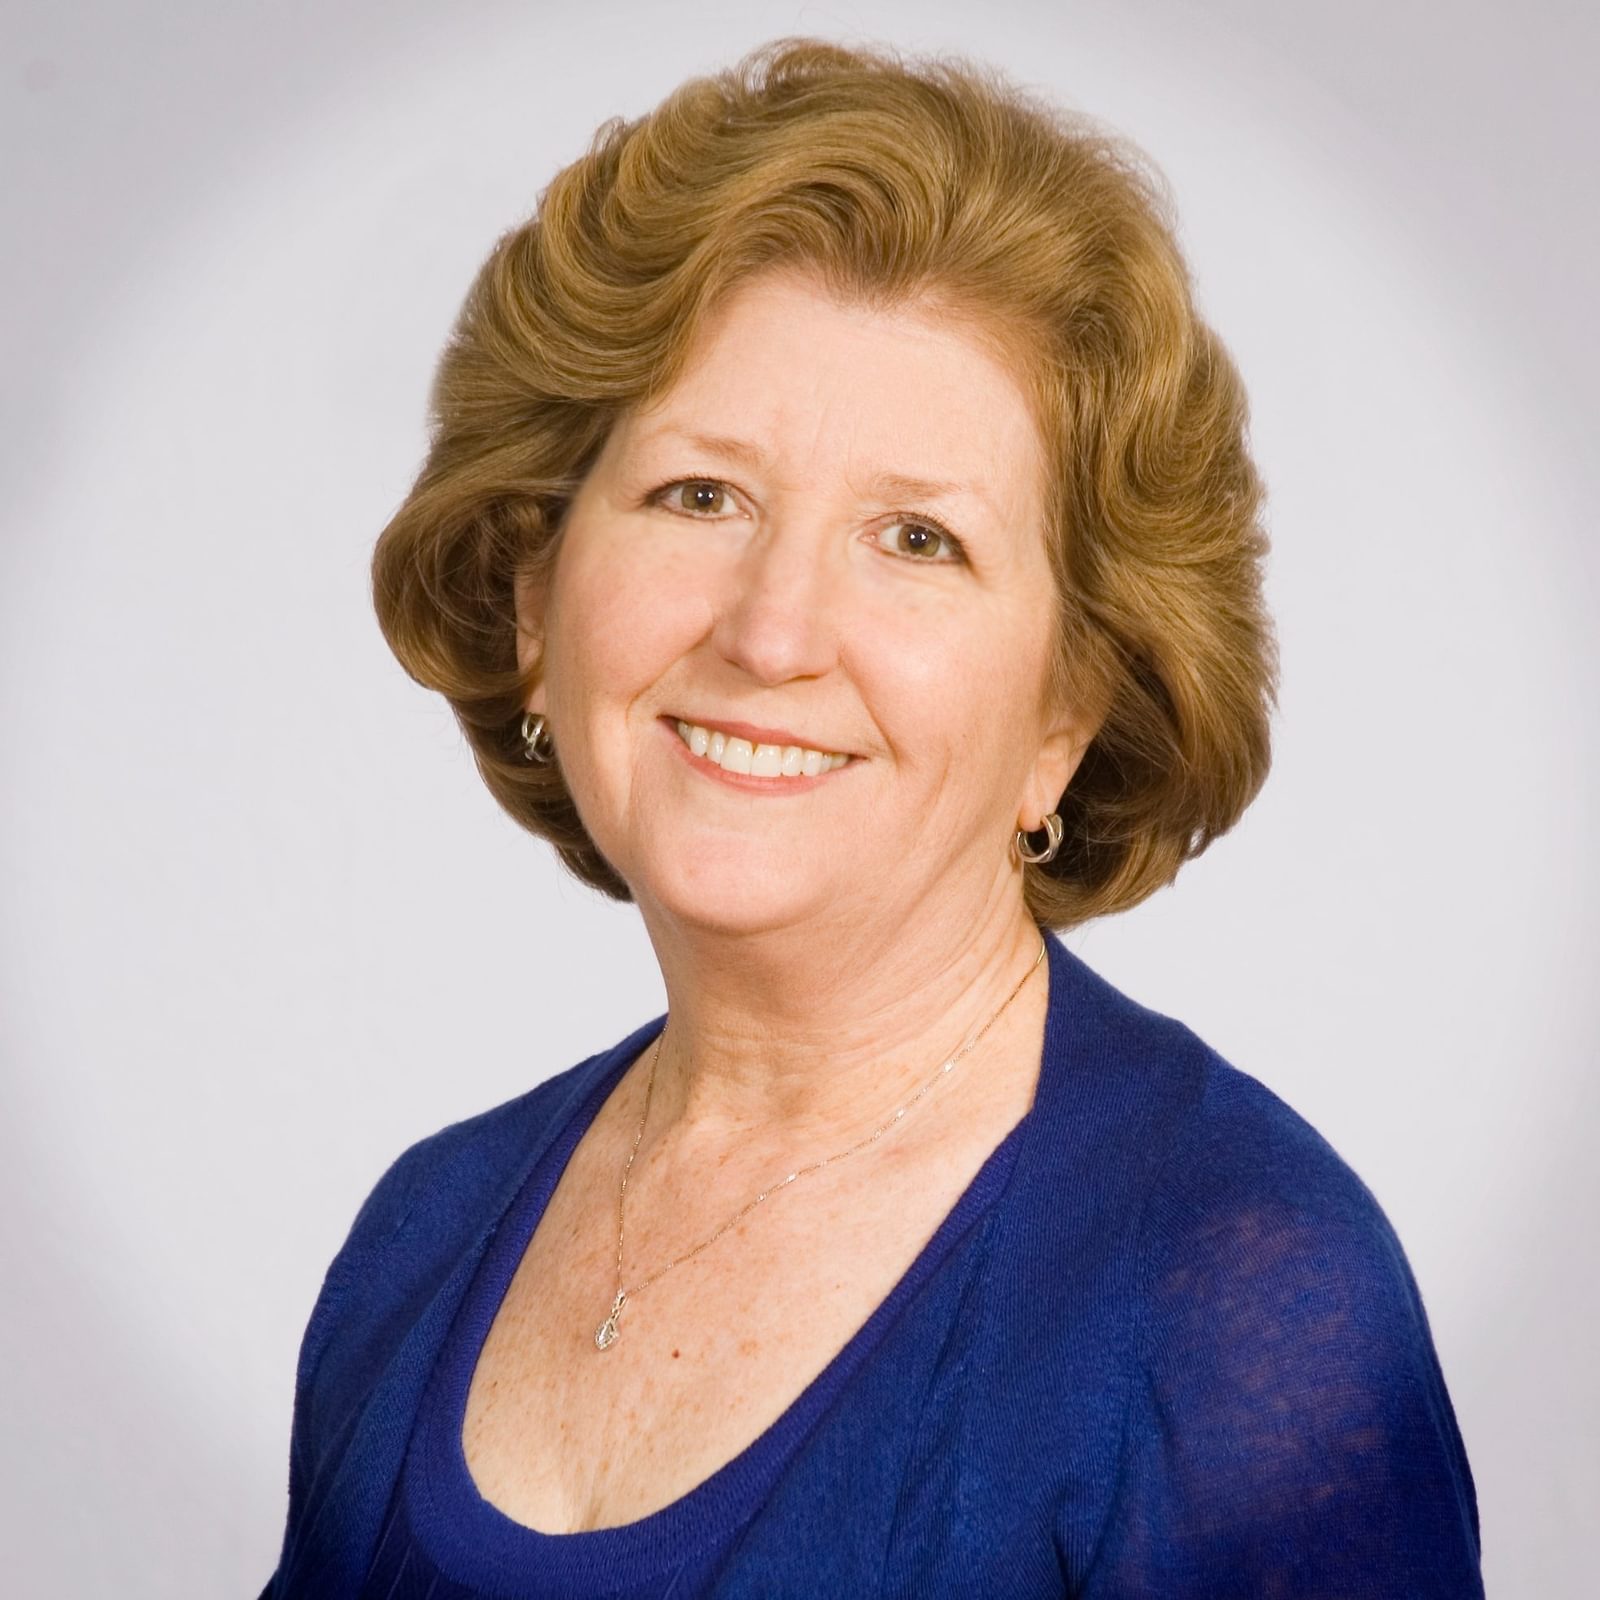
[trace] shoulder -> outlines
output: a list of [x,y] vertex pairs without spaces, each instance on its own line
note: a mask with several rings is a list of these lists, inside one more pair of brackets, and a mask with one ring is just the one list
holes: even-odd
[[303,1334],[296,1379],[302,1392],[338,1345],[364,1347],[372,1338],[371,1322],[415,1314],[464,1255],[476,1247],[497,1221],[536,1158],[613,1065],[636,1052],[660,1019],[642,1025],[615,1045],[549,1077],[528,1091],[420,1137],[394,1157],[371,1186],[324,1274]]
[[[1091,1104],[1106,1106],[1107,1128],[1125,1169],[1125,1201],[1142,1214],[1141,1245],[1156,1256],[1186,1233],[1248,1224],[1267,1215],[1318,1217],[1379,1239],[1390,1232],[1378,1200],[1350,1164],[1306,1118],[1258,1078],[1234,1065],[1186,1023],[1132,999],[1068,951],[1060,957],[1063,1014],[1070,1016],[1071,1047],[1078,1070],[1092,1072],[1100,1087]],[[1087,1102],[1077,1101],[1072,1115],[1081,1116]]]
[[1151,1188],[1146,1232],[1154,1245],[1178,1230],[1244,1224],[1247,1218],[1302,1216],[1379,1238],[1392,1238],[1387,1219],[1375,1195],[1350,1164],[1306,1118],[1260,1080],[1230,1063],[1186,1029],[1190,1075],[1180,1115],[1174,1117],[1169,1138]]
[[1130,1384],[1121,1492],[1107,1531],[1101,1570],[1188,1595],[1178,1574],[1271,1576],[1284,1593],[1473,1594],[1477,1588],[1477,1512],[1472,1477],[1416,1281],[1397,1235],[1373,1191],[1310,1122],[1256,1078],[1237,1068],[1180,1026],[1166,1037],[1186,1066],[1146,1174],[1136,1226]]
[[339,1255],[358,1259],[380,1250],[421,1223],[475,1222],[575,1108],[577,1100],[620,1060],[634,1054],[660,1022],[656,1019],[640,1026],[615,1044],[557,1073],[523,1093],[417,1138],[390,1161],[361,1204]]
[[[1421,1371],[1434,1365],[1426,1314],[1409,1261],[1386,1212],[1368,1184],[1311,1122],[1257,1078],[1233,1065],[1182,1025],[1165,1021],[1170,1058],[1184,1062],[1183,1078],[1168,1102],[1159,1151],[1152,1155],[1136,1230],[1140,1354],[1151,1370],[1178,1373],[1181,1351],[1214,1374],[1230,1364],[1268,1369],[1287,1384],[1297,1363],[1343,1363],[1342,1383],[1360,1368],[1375,1383],[1405,1366]],[[1322,1365],[1317,1379],[1332,1376],[1332,1366]]]
[[[1063,948],[1056,954],[1052,1078],[1040,1090],[1049,1132],[1036,1155],[1040,1179],[1026,1190],[1021,1213],[1054,1263],[1092,1240],[1120,1316],[1116,1342],[1159,1372],[1185,1342],[1234,1341],[1229,1354],[1249,1358],[1238,1341],[1253,1337],[1258,1357],[1265,1341],[1312,1335],[1311,1307],[1340,1299],[1370,1336],[1365,1354],[1378,1357],[1378,1335],[1417,1341],[1425,1330],[1420,1298],[1391,1222],[1369,1185],[1309,1120],[1261,1080],[1236,1066],[1187,1024],[1132,999]],[[1074,1195],[1073,1207],[1061,1207],[1062,1192]]]

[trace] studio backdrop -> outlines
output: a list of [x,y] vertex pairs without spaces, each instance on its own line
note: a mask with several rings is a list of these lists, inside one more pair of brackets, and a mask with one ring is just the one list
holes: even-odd
[[640,114],[685,78],[790,32],[972,55],[1137,141],[1168,181],[1203,309],[1244,374],[1272,536],[1268,597],[1283,645],[1272,776],[1242,823],[1137,911],[1072,933],[1068,945],[1140,1002],[1178,1017],[1312,1121],[1373,1190],[1406,1242],[1477,1479],[1489,1593],[1568,1600],[1593,1592],[1585,1526],[1600,1495],[1596,1202],[1596,552],[1593,11],[1573,5],[1167,3],[581,6],[360,0],[267,6],[15,5],[6,94],[4,501],[0,551],[0,1366],[0,1496],[9,1593],[159,1600],[256,1594],[282,1536],[295,1353],[323,1272],[379,1173],[416,1138],[521,1093],[656,1015],[664,999],[637,913],[583,889],[494,806],[444,705],[403,676],[377,630],[368,589],[371,548],[419,465],[431,368],[477,263],[607,116]]

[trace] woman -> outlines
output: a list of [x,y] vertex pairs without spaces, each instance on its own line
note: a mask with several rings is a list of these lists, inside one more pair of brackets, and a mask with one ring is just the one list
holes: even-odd
[[[1446,1596],[1481,1594],[1474,1486],[1412,1274],[1374,1196],[1304,1120],[1181,1025],[1122,996],[1048,932],[1138,904],[1237,819],[1265,778],[1276,658],[1259,586],[1265,545],[1237,372],[1196,311],[1158,189],[1132,152],[975,68],[785,40],[600,136],[485,263],[438,369],[429,459],[374,558],[380,622],[405,669],[450,699],[496,799],[587,883],[639,907],[666,981],[668,1012],[513,1101],[419,1141],[378,1181],[329,1271],[300,1352],[279,1597],[713,1595]],[[509,1001],[527,1038],[560,997],[536,987]]]

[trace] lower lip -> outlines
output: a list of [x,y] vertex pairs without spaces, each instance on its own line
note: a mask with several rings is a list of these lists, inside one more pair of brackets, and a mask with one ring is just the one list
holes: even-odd
[[851,769],[858,764],[855,757],[844,764],[812,776],[770,777],[729,772],[707,758],[695,756],[677,731],[675,720],[660,717],[657,724],[663,729],[682,759],[701,775],[732,788],[763,795],[793,794],[810,790]]

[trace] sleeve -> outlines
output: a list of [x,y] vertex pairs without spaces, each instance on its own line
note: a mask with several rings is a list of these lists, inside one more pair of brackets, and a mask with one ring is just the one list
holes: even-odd
[[317,1459],[314,1393],[315,1375],[337,1321],[344,1291],[361,1263],[372,1258],[398,1232],[414,1201],[417,1171],[432,1138],[414,1143],[390,1164],[361,1204],[343,1242],[327,1268],[303,1332],[297,1359],[289,1442],[288,1511],[284,1545],[278,1568],[268,1580],[259,1600],[272,1600],[305,1503],[307,1490]]
[[1370,1191],[1325,1143],[1278,1101],[1285,1122],[1273,1135],[1201,1136],[1174,1153],[1150,1196],[1143,1225],[1136,1347],[1117,1493],[1084,1589],[1085,1600],[1213,1600],[1465,1600],[1483,1595],[1474,1484],[1416,1284],[1398,1240]]

